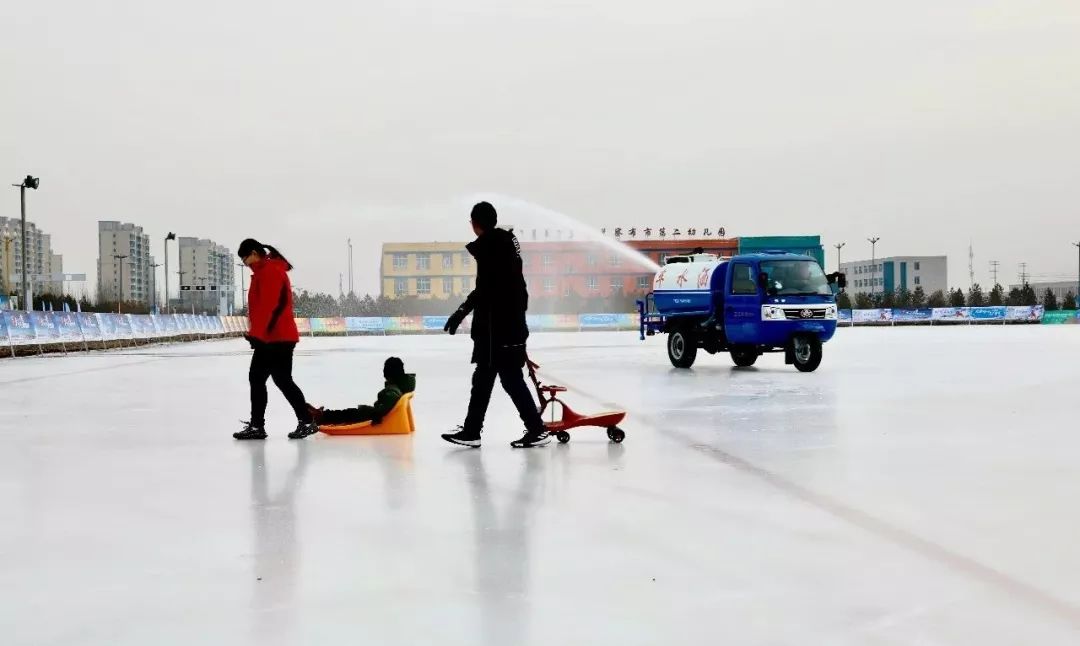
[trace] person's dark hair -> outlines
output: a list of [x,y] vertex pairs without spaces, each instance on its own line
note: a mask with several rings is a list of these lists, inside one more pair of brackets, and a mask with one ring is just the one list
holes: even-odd
[[385,378],[390,379],[403,376],[405,373],[403,362],[400,358],[394,357],[389,357],[385,362],[383,372]]
[[488,202],[485,201],[477,203],[472,209],[470,219],[486,231],[493,229],[497,224],[497,213],[493,205]]
[[242,259],[256,251],[263,256],[282,260],[286,265],[288,270],[292,270],[293,266],[275,247],[261,243],[254,239],[249,238],[242,241],[238,250],[238,256]]

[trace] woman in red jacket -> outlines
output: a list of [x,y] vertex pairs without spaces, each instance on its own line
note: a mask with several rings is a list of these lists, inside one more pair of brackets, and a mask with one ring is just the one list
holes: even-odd
[[234,434],[237,440],[261,440],[267,437],[264,427],[264,416],[267,404],[267,380],[272,378],[294,410],[298,421],[297,429],[287,435],[291,439],[301,439],[319,431],[306,406],[305,397],[292,378],[293,353],[300,337],[294,320],[292,288],[287,273],[293,267],[275,248],[247,238],[241,243],[238,253],[244,264],[252,270],[248,301],[249,332],[246,336],[254,351],[249,372],[251,395],[251,418],[242,431]]

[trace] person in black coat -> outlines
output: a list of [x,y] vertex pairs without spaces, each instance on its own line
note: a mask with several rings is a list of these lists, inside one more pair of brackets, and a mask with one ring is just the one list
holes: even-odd
[[464,424],[451,433],[441,436],[449,442],[470,447],[480,447],[484,420],[496,377],[515,405],[525,426],[525,435],[511,445],[520,448],[538,446],[549,443],[550,439],[522,372],[526,359],[528,293],[523,274],[519,243],[513,233],[496,227],[498,214],[490,203],[480,202],[472,208],[471,223],[477,239],[465,247],[475,260],[477,268],[475,287],[466,300],[449,318],[444,330],[454,335],[467,315],[472,312],[471,336],[473,343],[472,362],[475,366],[468,412]]

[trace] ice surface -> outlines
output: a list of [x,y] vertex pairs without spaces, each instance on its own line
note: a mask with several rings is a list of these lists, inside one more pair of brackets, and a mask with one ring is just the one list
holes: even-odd
[[281,396],[272,388],[267,443],[236,443],[230,436],[247,412],[247,351],[242,341],[152,347],[144,351],[0,361],[0,644],[485,644],[837,645],[898,644],[1080,644],[1080,483],[1078,419],[1080,328],[1033,326],[840,330],[817,373],[800,374],[772,355],[750,370],[734,370],[728,357],[701,355],[693,372],[671,370],[660,337],[641,345],[630,332],[535,335],[531,352],[549,379],[571,387],[567,401],[584,412],[619,406],[630,410],[625,444],[610,445],[601,430],[576,431],[570,444],[512,451],[520,426],[504,395],[495,393],[483,450],[455,449],[437,437],[463,416],[468,389],[468,339],[441,337],[304,339],[297,361],[296,378],[312,402],[344,406],[372,398],[384,356],[398,354],[419,377],[416,437],[285,439],[294,422]]

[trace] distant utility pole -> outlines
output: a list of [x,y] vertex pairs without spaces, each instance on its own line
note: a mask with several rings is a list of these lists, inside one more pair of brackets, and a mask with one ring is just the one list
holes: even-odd
[[348,285],[350,294],[354,294],[354,282],[353,259],[353,247],[351,242],[351,238],[347,239],[348,251],[348,268],[349,278]]
[[339,275],[339,297],[340,299],[344,299],[343,283],[343,276],[340,272]]
[[838,273],[841,270],[841,249],[846,246],[846,242],[842,242],[834,245],[837,250]]
[[879,236],[866,239],[871,243],[872,247],[871,283],[871,296],[875,295],[876,287],[876,243],[881,240]]
[[1028,263],[1024,262],[1019,264],[1019,276],[1021,283],[1021,287],[1027,286],[1027,264]]
[[995,287],[998,283],[998,277],[999,261],[993,260],[989,262],[990,266],[990,270],[992,274],[993,278],[993,283]]
[[974,259],[973,246],[971,241],[969,239],[969,291],[974,285]]

